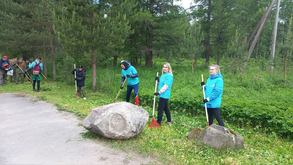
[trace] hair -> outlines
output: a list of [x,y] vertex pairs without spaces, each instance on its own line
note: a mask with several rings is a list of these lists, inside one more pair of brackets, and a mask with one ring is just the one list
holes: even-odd
[[83,68],[83,66],[81,65],[79,65],[79,68]]
[[23,59],[21,57],[19,60],[19,64],[20,66],[24,66]]
[[[168,69],[168,73],[171,73],[173,77],[173,75],[171,65],[167,62],[166,62],[162,65],[166,65]],[[164,74],[163,69],[162,70],[162,74]]]
[[208,67],[210,68],[211,67],[215,67],[217,71],[217,74],[220,73],[220,66],[218,65],[213,64]]

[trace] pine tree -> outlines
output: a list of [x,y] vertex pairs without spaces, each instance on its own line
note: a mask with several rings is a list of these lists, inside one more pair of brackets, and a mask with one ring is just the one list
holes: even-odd
[[56,11],[54,17],[57,25],[54,30],[58,35],[58,37],[61,42],[63,46],[69,53],[72,57],[76,59],[81,57],[82,52],[89,52],[91,55],[91,59],[93,74],[93,90],[96,90],[96,65],[97,57],[103,57],[102,53],[108,50],[122,48],[126,37],[130,35],[131,31],[130,30],[129,21],[124,13],[122,13],[122,9],[128,7],[130,0],[125,1],[118,6],[110,1],[88,1],[78,0],[70,1],[66,0],[63,5],[65,6],[62,10],[62,15],[56,15]]

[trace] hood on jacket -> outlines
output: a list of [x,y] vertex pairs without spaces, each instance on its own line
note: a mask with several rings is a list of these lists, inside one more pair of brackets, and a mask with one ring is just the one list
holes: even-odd
[[123,64],[125,68],[124,70],[126,70],[132,65],[126,61],[123,60],[123,62],[122,60],[120,64]]
[[210,75],[210,79],[222,78],[223,80],[223,75],[222,77],[221,73],[219,73],[215,75],[214,76]]

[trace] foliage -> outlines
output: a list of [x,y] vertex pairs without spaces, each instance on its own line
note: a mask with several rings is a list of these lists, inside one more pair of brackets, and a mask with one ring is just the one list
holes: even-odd
[[[126,152],[129,150],[135,151],[156,160],[161,163],[166,164],[255,164],[256,161],[259,164],[292,164],[292,150],[293,148],[292,141],[280,137],[273,131],[267,132],[268,128],[258,125],[253,128],[251,123],[243,123],[242,127],[240,120],[245,118],[240,116],[239,119],[235,119],[235,125],[229,122],[234,115],[231,115],[221,112],[226,126],[234,131],[244,137],[245,141],[244,145],[245,149],[236,151],[217,151],[187,139],[187,133],[194,128],[202,128],[206,127],[206,123],[203,109],[197,114],[191,113],[187,111],[183,111],[180,107],[184,107],[184,103],[179,107],[171,106],[172,120],[172,125],[162,124],[162,129],[157,129],[145,127],[143,131],[137,136],[128,140],[112,140],[104,138],[88,132],[81,134],[85,138],[96,139],[97,141],[106,143],[114,148],[118,148]],[[9,83],[0,89],[0,93],[7,92],[17,92],[34,98],[40,100],[55,104],[59,110],[65,110],[76,114],[82,118],[86,117],[93,108],[112,103],[119,88],[119,84],[120,74],[113,74],[122,68],[116,68],[112,71],[101,75],[110,77],[114,80],[111,88],[116,89],[115,94],[109,93],[105,90],[110,89],[105,85],[99,89],[103,89],[103,93],[99,92],[93,92],[87,86],[87,100],[79,99],[75,99],[75,89],[73,84],[69,85],[59,82],[51,82],[48,86],[45,81],[41,81],[41,92],[33,92],[30,83],[20,84]],[[257,85],[258,81],[263,84],[265,80],[255,77],[255,80],[248,89],[241,87],[237,88],[240,84],[235,80],[229,79],[230,74],[225,74],[225,68],[222,68],[225,80],[225,95],[230,95],[224,99],[222,103],[226,103],[235,96],[239,98],[234,104],[229,106],[240,106],[239,101],[246,106],[252,107],[252,100],[256,100],[262,95],[257,92],[267,89]],[[136,69],[144,76],[140,77],[141,83],[140,90],[148,91],[145,89],[154,86],[155,71],[159,71],[162,67],[158,66],[153,70],[145,71],[144,67]],[[187,81],[180,79],[180,73],[186,68],[181,65],[177,66],[173,64],[175,79],[174,86],[172,90],[172,100],[176,100],[173,97],[178,92],[177,88],[180,83],[187,85]],[[277,96],[272,96],[275,101],[284,104],[288,106],[292,100],[284,100],[282,96],[290,93],[281,93],[278,89],[273,93]],[[194,89],[192,93],[198,93],[199,98],[202,92],[199,86],[200,81],[195,78],[188,81],[193,84],[198,84],[193,87],[188,86],[189,89]],[[140,100],[145,105],[141,106],[151,114],[152,110],[152,103],[146,103],[144,99]],[[198,68],[197,77],[201,77],[199,73],[208,70],[205,68]],[[180,95],[189,95],[186,90],[180,93]],[[273,106],[269,109],[270,113],[277,109]],[[124,101],[125,97],[119,96],[118,101]],[[248,115],[255,114],[256,109],[253,111],[249,111]],[[243,85],[247,83],[248,79],[244,77]],[[241,114],[239,107],[235,109]],[[250,104],[244,102],[244,97]],[[153,87],[149,90],[153,94]],[[185,77],[189,73],[184,73]],[[147,94],[153,98],[152,94]],[[167,120],[164,116],[163,121]],[[121,94],[126,93],[123,90]],[[266,104],[270,104],[269,100]],[[279,107],[282,105],[274,105]],[[262,117],[258,115],[258,119]],[[270,75],[264,75],[265,77]],[[224,104],[224,107],[228,106]]]

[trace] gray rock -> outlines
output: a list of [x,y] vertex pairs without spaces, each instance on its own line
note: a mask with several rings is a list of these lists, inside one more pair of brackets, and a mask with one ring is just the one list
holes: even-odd
[[148,112],[142,108],[130,103],[124,102],[118,102],[120,103],[115,103],[95,108],[91,112],[83,121],[83,126],[91,132],[111,139],[128,139],[138,134],[142,131],[146,124],[148,120],[149,116]]
[[244,141],[243,137],[233,132],[233,131],[221,126],[212,124],[210,127],[206,127],[203,131],[199,139],[198,131],[196,134],[194,130],[191,131],[188,135],[189,138],[202,143],[216,150],[225,150],[230,149],[234,150],[243,149],[244,147]]

